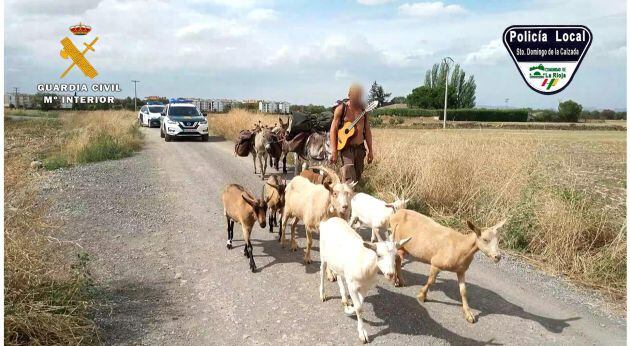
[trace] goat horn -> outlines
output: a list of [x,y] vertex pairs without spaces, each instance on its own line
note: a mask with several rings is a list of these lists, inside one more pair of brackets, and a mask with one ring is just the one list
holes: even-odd
[[313,166],[315,167],[311,167],[311,169],[318,169],[323,171],[328,175],[332,177],[334,183],[339,183],[340,181],[340,179],[336,172],[326,167],[322,166]]

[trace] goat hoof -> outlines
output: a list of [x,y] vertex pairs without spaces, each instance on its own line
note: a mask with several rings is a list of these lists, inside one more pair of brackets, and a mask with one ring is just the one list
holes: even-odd
[[470,323],[475,323],[476,321],[476,320],[473,314],[469,312],[465,312],[464,315],[466,320]]
[[327,299],[326,295],[324,294],[320,294],[320,298],[322,302],[325,302]]
[[359,331],[359,339],[364,343],[368,343],[369,341],[368,335],[366,330],[364,329],[360,330]]
[[226,245],[227,249],[232,249],[233,248],[231,244],[228,244]]
[[417,300],[421,303],[424,303],[426,300],[426,294],[420,294],[417,296]]

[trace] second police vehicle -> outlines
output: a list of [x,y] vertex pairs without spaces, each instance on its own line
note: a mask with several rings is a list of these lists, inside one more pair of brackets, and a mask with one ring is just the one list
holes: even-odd
[[165,108],[164,104],[157,102],[149,101],[146,106],[142,106],[138,114],[138,120],[141,126],[154,127],[160,127],[160,117]]
[[167,143],[175,137],[200,137],[202,141],[208,141],[208,123],[206,119],[203,115],[191,101],[183,99],[171,99],[169,104],[167,104],[163,114],[160,130],[161,136]]

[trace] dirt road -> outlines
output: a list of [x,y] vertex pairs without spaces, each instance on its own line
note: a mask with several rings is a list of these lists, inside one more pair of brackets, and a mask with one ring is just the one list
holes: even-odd
[[[51,216],[63,220],[63,240],[75,241],[92,256],[91,266],[102,308],[97,317],[106,344],[173,344],[177,345],[278,344],[290,345],[335,344],[358,344],[355,319],[343,315],[336,283],[327,283],[328,301],[320,303],[318,291],[319,253],[315,251],[313,264],[304,266],[301,252],[293,253],[280,247],[274,234],[256,227],[253,233],[253,249],[259,272],[251,273],[243,253],[240,226],[235,226],[235,249],[226,250],[226,227],[219,196],[224,185],[237,182],[260,194],[261,179],[253,174],[251,159],[233,157],[231,144],[213,136],[209,142],[181,141],[166,143],[160,139],[158,129],[143,129],[146,135],[146,149],[131,158],[62,170],[52,174],[41,197],[52,204]],[[407,263],[404,268],[409,287],[395,288],[382,278],[366,299],[366,326],[372,343],[404,345],[437,344],[625,344],[625,320],[608,312],[596,296],[575,290],[559,280],[542,274],[508,257],[497,266],[480,255],[473,263],[467,275],[469,301],[479,321],[475,324],[466,323],[462,315],[456,276],[450,273],[441,273],[423,305],[414,299],[417,291],[426,280],[427,266],[417,263]],[[304,232],[300,229],[300,246],[304,247]]]

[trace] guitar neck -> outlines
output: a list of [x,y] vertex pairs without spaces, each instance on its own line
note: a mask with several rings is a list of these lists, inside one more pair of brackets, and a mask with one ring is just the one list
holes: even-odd
[[366,113],[366,111],[363,111],[351,124],[350,128],[353,128],[358,122]]

